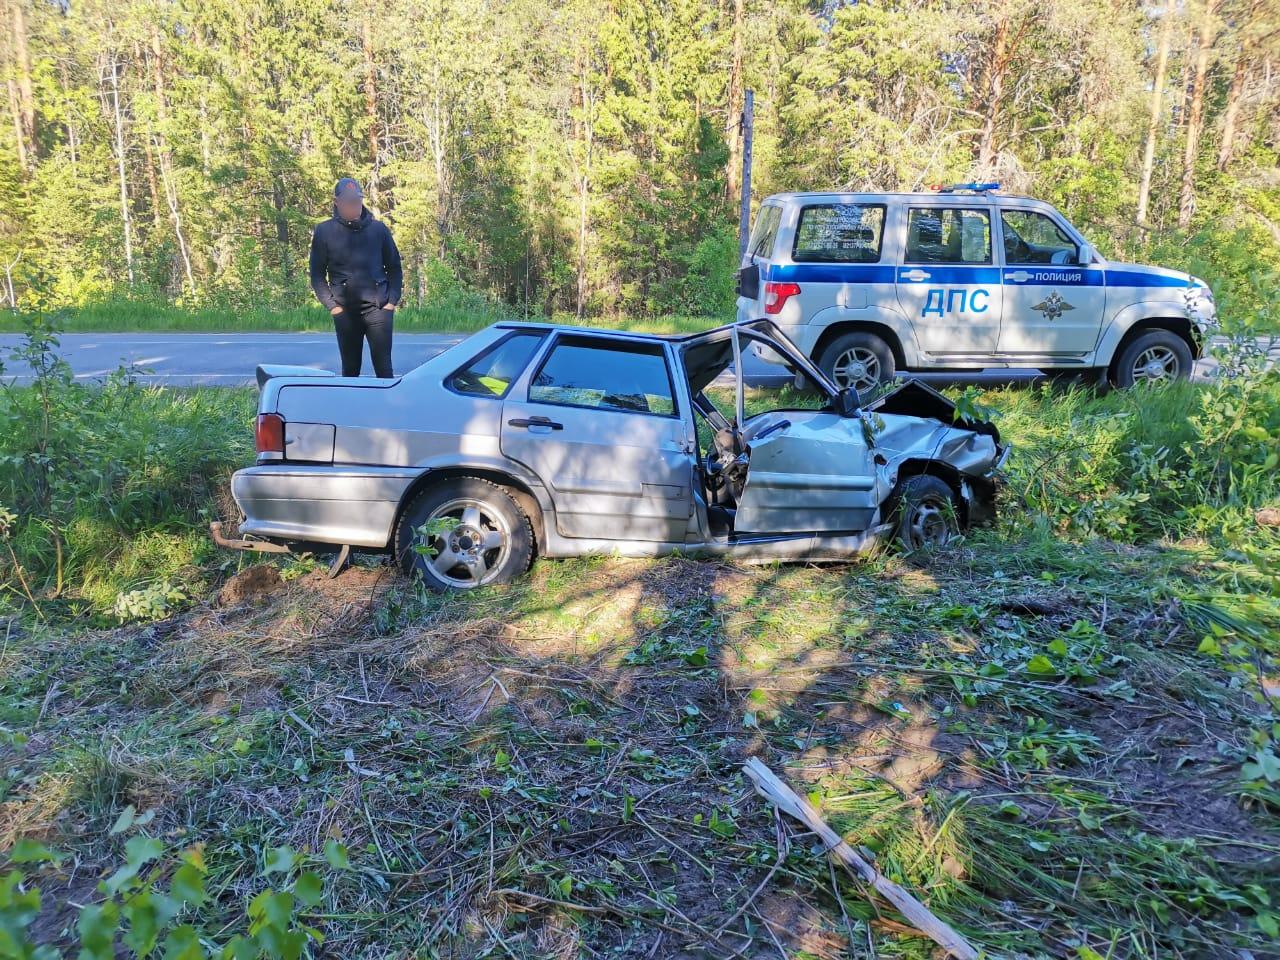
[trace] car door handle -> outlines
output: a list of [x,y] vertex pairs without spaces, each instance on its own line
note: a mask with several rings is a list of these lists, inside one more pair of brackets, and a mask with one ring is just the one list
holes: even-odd
[[1031,274],[1023,270],[1019,270],[1008,274],[1007,273],[1006,278],[1015,282],[1020,283],[1025,282],[1031,278]]
[[546,417],[540,416],[535,416],[528,418],[517,418],[508,420],[508,425],[521,428],[544,427],[554,430],[563,430],[563,424],[553,421]]
[[930,278],[931,274],[925,271],[918,269],[913,269],[902,274],[904,278],[911,281],[922,281]]

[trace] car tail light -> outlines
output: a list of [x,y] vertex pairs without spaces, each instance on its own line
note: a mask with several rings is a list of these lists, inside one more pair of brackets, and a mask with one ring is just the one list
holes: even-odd
[[798,295],[802,290],[798,284],[790,282],[770,282],[765,283],[764,307],[767,314],[777,314],[781,311],[790,297]]
[[273,413],[259,414],[256,421],[255,440],[257,453],[284,453],[284,420],[279,414]]

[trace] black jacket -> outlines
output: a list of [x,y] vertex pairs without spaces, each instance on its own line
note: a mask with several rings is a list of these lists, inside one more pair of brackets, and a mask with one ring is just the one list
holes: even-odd
[[310,282],[316,297],[328,309],[338,306],[355,310],[365,305],[381,307],[388,303],[398,303],[402,294],[403,278],[401,258],[388,227],[374,218],[366,207],[357,221],[340,220],[335,208],[333,216],[314,227],[310,254]]

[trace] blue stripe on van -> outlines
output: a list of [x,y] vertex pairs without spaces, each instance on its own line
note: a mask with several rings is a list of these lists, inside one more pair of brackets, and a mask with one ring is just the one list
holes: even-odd
[[1126,270],[1107,270],[1107,285],[1112,287],[1183,288],[1189,286],[1188,281],[1176,276],[1169,276],[1138,271]]
[[895,268],[889,265],[871,264],[803,264],[769,265],[766,269],[764,279],[777,282],[814,283],[895,283]]
[[[919,264],[898,267],[898,280],[912,285],[929,286],[944,285],[997,284],[1001,283],[1000,270],[996,267],[986,266]],[[928,278],[916,281],[905,275],[919,271],[928,274]]]
[[[802,264],[764,264],[763,280],[779,282],[818,283],[890,284],[897,280],[922,285],[950,285],[1007,283],[1011,285],[1097,286],[1147,288],[1184,288],[1189,284],[1182,278],[1134,270],[1049,268],[1035,265],[1000,268],[976,265],[908,265],[898,267],[880,264]],[[900,274],[920,269],[930,275],[927,280],[911,281]],[[1021,272],[1031,274],[1027,280],[1011,280],[1011,274]]]
[[1031,265],[1005,267],[1003,274],[1004,283],[1016,286],[1039,286],[1043,285],[1062,286],[1103,286],[1106,282],[1104,271],[1096,269],[1089,270]]

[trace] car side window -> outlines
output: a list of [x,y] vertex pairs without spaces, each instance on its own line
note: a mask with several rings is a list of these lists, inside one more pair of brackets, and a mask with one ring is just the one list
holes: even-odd
[[990,216],[985,210],[948,207],[914,208],[909,211],[905,263],[919,263],[988,264],[992,262]]
[[528,399],[533,402],[667,416],[675,415],[674,392],[664,352],[659,343],[630,343],[590,337],[565,336],[558,340],[531,381]]
[[1059,264],[1078,264],[1079,252],[1076,243],[1047,215],[1033,211],[1010,210],[1001,212],[1005,265]]
[[771,257],[782,213],[781,207],[774,205],[767,205],[762,207],[757,215],[757,219],[748,244],[748,254],[763,257],[767,259]]
[[540,331],[514,332],[491,346],[446,379],[445,386],[455,392],[468,395],[499,398],[505,396],[511,385],[525,369],[545,334]]
[[792,258],[796,262],[876,263],[880,259],[885,210],[884,205],[844,204],[823,204],[804,207],[801,212],[797,229]]

